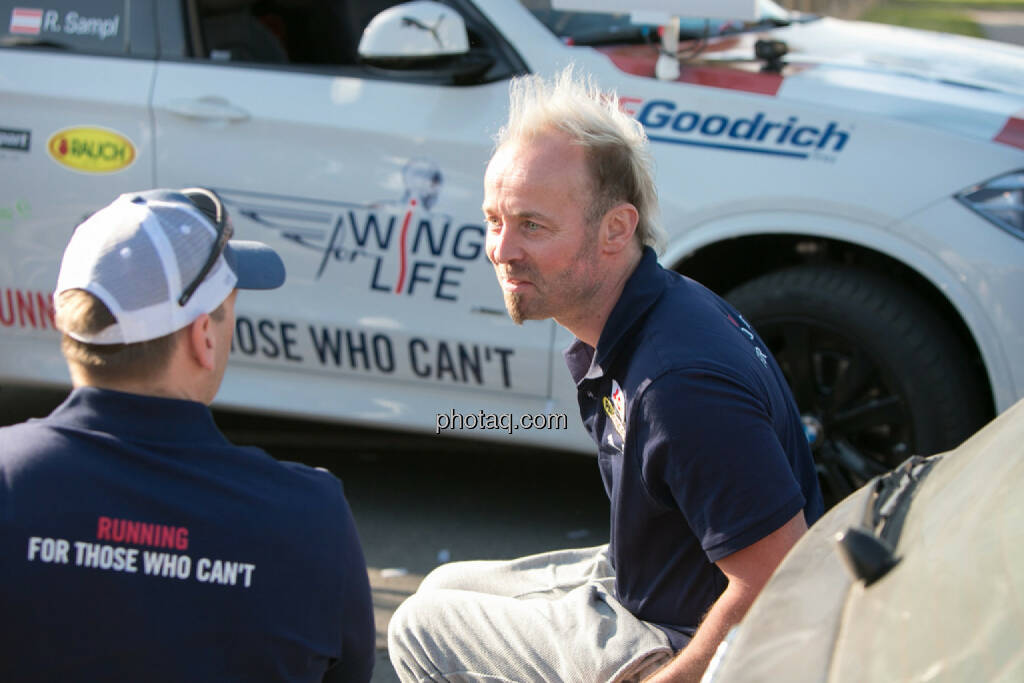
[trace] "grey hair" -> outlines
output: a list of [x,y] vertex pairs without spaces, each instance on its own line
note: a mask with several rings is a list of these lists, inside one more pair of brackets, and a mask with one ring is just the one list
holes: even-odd
[[510,111],[508,121],[496,134],[496,149],[512,141],[529,140],[547,132],[556,131],[566,134],[575,143],[584,147],[591,178],[591,204],[586,213],[588,223],[595,224],[612,207],[622,202],[632,203],[639,215],[637,234],[642,244],[650,246],[660,253],[666,243],[666,234],[660,223],[657,193],[653,178],[653,166],[646,134],[638,121],[621,110],[617,93],[599,91],[590,77],[578,75],[571,64],[548,81],[536,74],[513,78],[510,85]]

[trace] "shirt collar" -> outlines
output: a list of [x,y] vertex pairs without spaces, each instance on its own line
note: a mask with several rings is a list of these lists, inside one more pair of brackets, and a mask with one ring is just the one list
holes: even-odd
[[668,282],[664,269],[658,264],[656,252],[650,246],[645,246],[639,263],[625,285],[602,330],[596,350],[577,338],[564,352],[564,357],[570,372],[577,385],[587,379],[598,379],[604,376],[606,369],[614,360],[627,333],[642,319],[667,286]]
[[226,439],[218,429],[207,406],[196,401],[149,396],[93,387],[79,387],[74,389],[64,402],[51,413],[51,418],[57,418],[63,424],[91,431],[107,432],[126,439],[180,443],[210,442],[227,443]]

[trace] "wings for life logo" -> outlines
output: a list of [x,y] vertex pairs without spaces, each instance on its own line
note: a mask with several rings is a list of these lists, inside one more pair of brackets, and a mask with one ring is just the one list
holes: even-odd
[[366,204],[321,201],[225,190],[217,190],[234,216],[246,218],[278,233],[281,237],[317,254],[312,263],[312,275],[316,280],[329,279],[336,270],[345,269],[346,279],[354,277],[370,291],[390,295],[425,297],[446,301],[458,301],[467,265],[484,257],[485,228],[480,224],[459,222],[450,215],[434,211],[443,183],[442,171],[434,162],[415,158],[405,166],[401,175],[406,189],[400,199]]

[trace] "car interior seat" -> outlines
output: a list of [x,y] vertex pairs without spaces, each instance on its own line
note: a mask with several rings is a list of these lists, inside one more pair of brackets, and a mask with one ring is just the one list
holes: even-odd
[[385,9],[397,4],[402,0],[274,0],[273,5],[279,9],[286,22],[289,35],[302,35],[302,40],[293,40],[289,46],[289,54],[293,62],[323,65],[354,65],[358,63],[358,45],[363,31],[372,18]]
[[253,13],[254,0],[198,0],[198,5],[203,43],[204,57],[214,60],[221,60],[266,63],[288,63],[289,57],[281,38]]

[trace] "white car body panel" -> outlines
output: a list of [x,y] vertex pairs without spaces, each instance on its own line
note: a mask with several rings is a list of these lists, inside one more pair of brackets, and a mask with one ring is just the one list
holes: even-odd
[[668,23],[664,16],[677,15],[700,17],[753,20],[757,18],[757,0],[688,0],[684,4],[674,0],[552,0],[551,5],[554,9],[579,11],[630,12],[632,16],[638,13],[645,15],[652,14],[662,15],[661,21]]
[[[0,204],[6,213],[0,227],[0,278],[0,345],[5,348],[0,355],[1,377],[43,382],[68,382],[67,369],[60,359],[50,297],[55,284],[60,257],[75,224],[96,209],[96,194],[114,197],[127,186],[144,187],[152,184],[152,134],[147,122],[148,102],[154,67],[152,62],[97,57],[90,63],[72,56],[6,51],[0,81],[2,127],[31,131],[30,152],[0,150],[4,191]],[[60,164],[46,151],[49,143],[58,132],[75,127],[114,131],[127,140],[134,158],[131,163],[113,173],[89,174]],[[57,192],[61,198],[60,210],[67,229],[53,230],[53,216],[48,210]],[[97,64],[110,78],[112,88],[98,91],[92,87]],[[77,112],[72,122],[65,114],[69,101]]]

